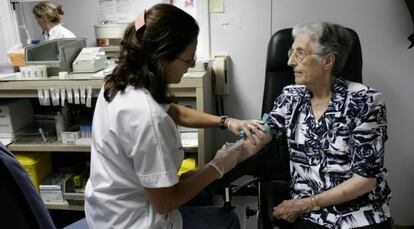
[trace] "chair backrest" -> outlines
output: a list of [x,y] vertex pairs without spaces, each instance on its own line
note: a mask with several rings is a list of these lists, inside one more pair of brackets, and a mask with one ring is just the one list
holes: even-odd
[[[269,158],[261,164],[255,174],[261,178],[261,197],[260,204],[261,208],[262,228],[272,228],[276,225],[280,228],[289,228],[289,224],[285,222],[276,220],[272,215],[273,207],[289,197],[290,195],[288,185],[290,181],[289,152],[285,138],[273,140],[267,148]],[[294,77],[292,68],[287,65],[288,59],[287,53],[293,43],[292,28],[286,28],[274,33],[269,41],[267,53],[265,83],[263,95],[262,114],[270,112],[274,105],[274,100],[281,94],[283,87],[294,83]],[[344,68],[339,76],[351,81],[358,82],[362,82],[362,57],[360,43],[357,33],[351,29],[348,28],[354,41],[352,49]]]
[[0,188],[0,202],[1,200],[0,213],[1,225],[5,228],[28,228],[33,229],[38,228],[51,229],[55,228],[54,224],[49,213],[35,189],[31,181],[26,172],[12,154],[0,142],[0,179],[1,183]]

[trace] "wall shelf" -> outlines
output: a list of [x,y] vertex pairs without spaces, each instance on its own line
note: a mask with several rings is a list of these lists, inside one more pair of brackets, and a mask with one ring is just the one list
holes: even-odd
[[45,204],[48,209],[55,210],[61,210],[78,211],[82,211],[84,210],[84,206],[82,205],[70,205],[67,201],[61,204],[53,204],[47,203]]
[[[103,79],[97,79],[91,78],[91,74],[70,74],[69,79],[61,80],[56,76],[49,77],[48,80],[18,80],[15,78],[0,79],[0,98],[37,98],[37,88],[60,87],[70,87],[91,86],[96,97],[103,83]],[[183,77],[181,83],[169,85],[176,97],[193,98],[196,100],[196,109],[200,111],[212,113],[212,96],[211,73],[209,70],[208,72],[192,72]],[[37,151],[66,152],[90,152],[90,146],[62,144],[57,143],[32,143],[13,143],[8,146],[11,151]],[[206,129],[198,129],[198,164],[202,165],[214,157],[214,155],[211,149],[212,144],[212,130]],[[184,149],[188,151],[194,151],[194,147]]]
[[[70,88],[82,86],[91,86],[93,89],[93,96],[96,97],[103,83],[103,79],[91,78],[91,74],[70,74],[69,79],[61,80],[56,76],[49,77],[47,80],[19,80],[15,78],[6,78],[0,79],[0,99],[25,98],[37,98],[38,92],[38,88],[49,88],[53,87],[66,88]],[[212,111],[212,80],[211,71],[205,72],[192,72],[183,77],[181,83],[170,85],[171,90],[177,98],[182,98],[195,100],[196,110],[211,113]],[[63,144],[57,141],[48,143],[38,142],[26,142],[18,141],[7,146],[13,152],[90,152],[90,145],[85,145]],[[214,157],[214,153],[212,149],[213,134],[211,129],[197,129],[198,146],[184,147],[186,153],[196,154],[198,166],[203,165]],[[45,204],[49,209],[64,210],[83,211],[83,205],[71,205],[66,203],[64,204]]]

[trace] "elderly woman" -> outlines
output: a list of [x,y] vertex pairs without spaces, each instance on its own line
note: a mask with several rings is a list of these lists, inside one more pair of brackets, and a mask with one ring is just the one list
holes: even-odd
[[61,5],[56,6],[49,2],[40,2],[34,6],[33,10],[33,14],[34,14],[39,25],[43,31],[43,40],[46,41],[61,38],[75,38],[76,36],[69,30],[62,25],[62,17],[64,13]]
[[273,216],[294,223],[294,228],[391,228],[391,217],[389,203],[391,193],[386,181],[386,170],[384,166],[384,143],[387,138],[387,130],[386,111],[382,94],[370,87],[343,79],[340,75],[352,46],[352,39],[348,31],[340,25],[316,22],[298,25],[293,28],[294,43],[288,53],[288,65],[293,68],[296,84],[285,87],[281,95],[276,99],[267,124],[278,134],[283,134],[287,136],[290,155],[291,185],[291,198],[274,207]]

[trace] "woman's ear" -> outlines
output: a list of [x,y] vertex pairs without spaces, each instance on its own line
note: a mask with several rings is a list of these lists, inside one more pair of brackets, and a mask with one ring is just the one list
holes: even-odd
[[330,68],[331,69],[333,68],[335,61],[335,55],[333,53],[329,53],[331,54],[328,54],[325,58],[323,62],[323,67],[326,69]]

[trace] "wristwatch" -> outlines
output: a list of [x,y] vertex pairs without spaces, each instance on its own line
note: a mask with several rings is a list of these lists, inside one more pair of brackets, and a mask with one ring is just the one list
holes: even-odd
[[313,204],[312,212],[313,211],[319,211],[321,208],[314,195],[313,195],[310,197]]
[[225,122],[225,120],[229,117],[227,116],[220,116],[219,124],[219,128],[222,129],[226,129]]

